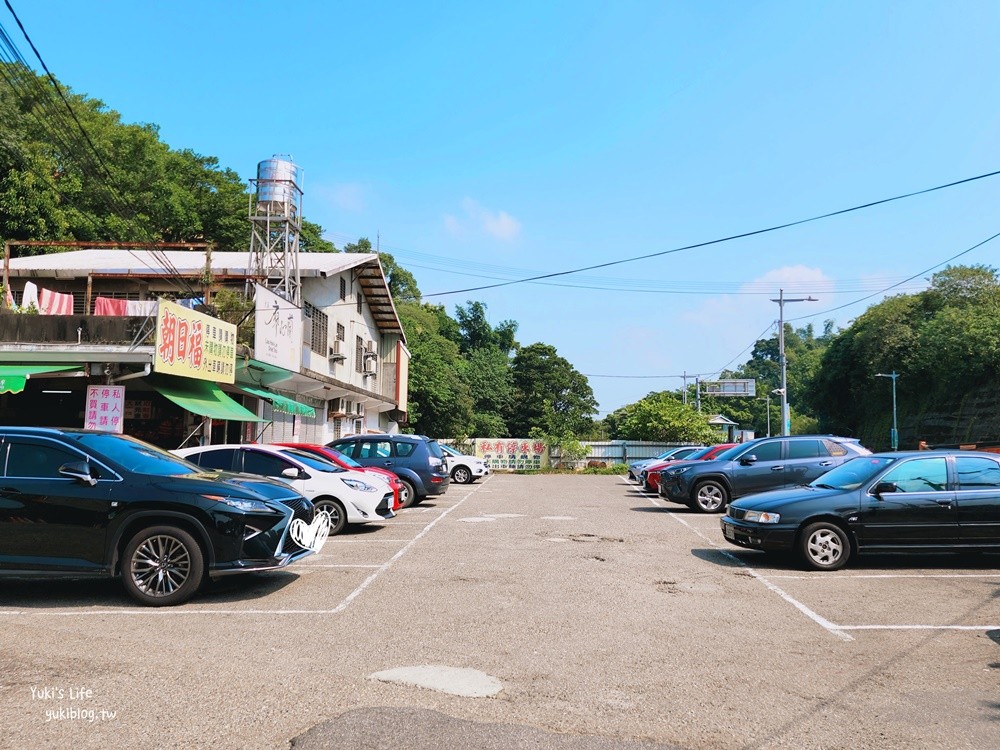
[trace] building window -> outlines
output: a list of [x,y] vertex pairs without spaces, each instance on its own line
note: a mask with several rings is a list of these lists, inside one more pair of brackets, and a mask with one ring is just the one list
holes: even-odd
[[311,320],[312,335],[309,344],[311,350],[324,356],[328,354],[327,348],[328,344],[328,316],[310,303],[303,301],[303,310],[307,318]]
[[346,300],[347,292],[347,286],[345,278],[341,277],[340,280],[340,300],[342,301]]
[[333,420],[333,438],[336,439],[342,437],[342,425],[343,421],[340,417]]
[[362,314],[362,309],[363,297],[361,292],[359,291],[357,295],[357,312],[359,315]]
[[364,348],[363,339],[359,336],[356,337],[355,364],[356,372],[360,373],[363,372],[363,364]]
[[345,327],[341,324],[337,322],[336,329],[336,339],[339,341],[346,341],[346,331]]

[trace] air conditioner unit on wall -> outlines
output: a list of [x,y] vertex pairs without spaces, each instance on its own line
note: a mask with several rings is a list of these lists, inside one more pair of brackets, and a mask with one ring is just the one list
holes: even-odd
[[363,375],[372,375],[376,374],[377,370],[377,360],[373,359],[365,359],[363,366]]
[[333,344],[329,348],[329,361],[342,361],[346,359],[346,354],[342,351],[344,343],[339,340],[334,340]]

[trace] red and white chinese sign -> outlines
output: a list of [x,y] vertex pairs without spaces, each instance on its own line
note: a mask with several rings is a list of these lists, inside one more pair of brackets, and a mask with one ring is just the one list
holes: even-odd
[[543,441],[520,438],[512,438],[500,439],[475,439],[475,455],[483,459],[491,469],[523,470],[540,469],[549,466],[548,448]]
[[161,299],[158,309],[154,365],[154,371],[175,375],[232,384],[235,380],[236,326],[212,317]]
[[84,415],[84,425],[85,429],[116,433],[121,434],[123,430],[124,412],[124,398],[125,390],[124,386],[103,385],[99,386],[88,386]]

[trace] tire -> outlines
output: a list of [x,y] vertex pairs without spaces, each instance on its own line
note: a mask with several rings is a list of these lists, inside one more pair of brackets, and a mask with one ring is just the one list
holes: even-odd
[[400,493],[400,502],[401,508],[406,508],[410,507],[418,502],[416,491],[414,485],[408,480],[400,478],[400,482],[402,486]]
[[842,568],[847,562],[851,555],[851,546],[849,538],[844,530],[832,522],[820,521],[807,526],[801,533],[798,543],[799,553],[805,565],[812,570],[830,571]]
[[347,516],[346,511],[342,503],[338,500],[334,498],[317,498],[313,502],[316,512],[326,512],[330,517],[331,526],[330,527],[329,536],[333,536],[342,532],[347,524]]
[[134,535],[124,548],[120,563],[120,572],[124,587],[129,596],[139,603],[148,606],[167,606],[179,604],[191,598],[202,585],[204,578],[204,556],[198,543],[188,532],[173,526],[156,526],[143,529]]
[[724,511],[725,507],[729,500],[729,494],[727,488],[721,483],[715,480],[704,480],[695,486],[692,501],[692,508],[704,513],[716,513]]
[[469,484],[473,482],[472,472],[467,468],[463,466],[457,466],[452,473],[452,477],[453,481],[463,484]]

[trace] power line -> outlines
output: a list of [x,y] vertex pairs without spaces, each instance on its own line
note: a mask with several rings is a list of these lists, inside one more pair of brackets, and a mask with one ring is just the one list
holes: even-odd
[[902,281],[885,288],[879,291],[848,303],[818,313],[785,320],[789,322],[810,319],[849,307],[877,296],[898,287],[948,263],[1000,237],[1000,232],[993,235],[958,253],[945,260],[915,274]]
[[671,249],[568,270],[545,274],[494,284],[422,295],[427,298],[478,291],[551,278],[633,262],[704,247],[776,231],[862,210],[876,206],[917,196],[1000,175],[1000,170],[990,172],[943,184],[818,215],[777,225]]

